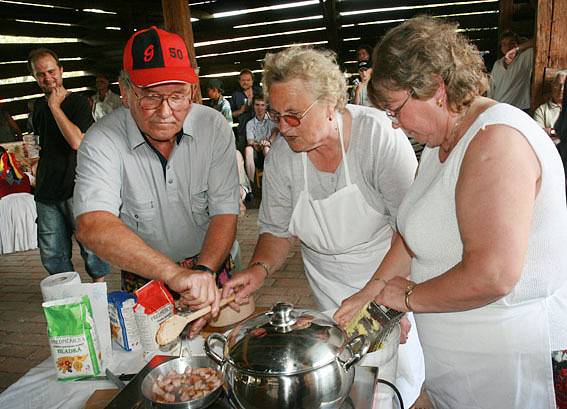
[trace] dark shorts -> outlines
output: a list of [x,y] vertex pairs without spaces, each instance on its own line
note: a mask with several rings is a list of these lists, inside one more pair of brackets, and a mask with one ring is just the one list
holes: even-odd
[[[134,273],[122,270],[121,273],[121,287],[123,291],[127,291],[132,293],[150,281]],[[231,256],[229,256],[216,273],[216,279],[217,287],[221,288],[224,283],[232,277],[232,273],[235,269],[235,263]],[[198,264],[198,255],[190,257],[183,260],[178,263],[179,265],[188,269],[192,268],[194,265]],[[172,291],[174,298],[178,298],[178,295]]]

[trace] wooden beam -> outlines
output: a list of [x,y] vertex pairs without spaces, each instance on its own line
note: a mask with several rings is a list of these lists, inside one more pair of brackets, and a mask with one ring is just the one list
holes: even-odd
[[[168,31],[179,34],[184,40],[188,49],[191,66],[195,69],[197,69],[196,55],[195,53],[193,32],[191,22],[191,16],[187,0],[162,0],[162,6],[165,28]],[[202,103],[201,93],[199,87],[196,87],[196,91],[193,102]]]
[[[461,16],[448,17],[458,20],[462,18],[475,18],[482,20],[488,16],[498,16],[498,7],[493,3],[483,3],[479,4],[452,4],[434,8],[427,10],[427,15],[432,16],[448,16],[462,14]],[[423,14],[425,10],[419,9],[401,9],[386,12],[376,13],[367,13],[350,15],[341,17],[341,24],[346,25],[380,21],[389,20],[405,20]],[[464,15],[470,13],[479,13],[477,14]],[[494,14],[490,14],[486,12],[494,12]],[[400,24],[400,22],[396,22],[393,24]]]
[[219,30],[219,26],[213,26],[206,31],[201,29],[199,30],[195,29],[195,40],[197,43],[207,41],[213,41],[249,37],[259,37],[268,34],[279,34],[283,32],[306,30],[326,27],[324,19],[318,19],[316,20],[306,20],[290,22],[283,24],[272,24],[229,30]]
[[531,105],[532,111],[543,102],[544,95],[543,95],[545,75],[545,70],[549,62],[549,57],[551,37],[551,30],[553,11],[553,6],[554,0],[538,0],[538,11],[536,21],[536,35],[534,41],[534,65],[532,77],[531,94]]
[[[38,94],[43,93],[34,80],[33,82],[29,82],[14,84],[0,86],[0,93],[4,98],[21,97],[27,95]],[[66,89],[85,87],[90,87],[94,84],[95,78],[91,74],[86,76],[69,78],[63,78],[63,83]]]
[[531,104],[532,110],[536,108],[546,100],[546,91],[549,87],[545,81],[550,81],[552,73],[559,69],[567,68],[567,50],[564,45],[567,40],[567,25],[563,22],[567,13],[567,3],[563,0],[538,0],[537,8],[534,59],[534,68],[532,82],[531,95],[532,99]]
[[60,58],[67,57],[67,58],[88,56],[92,48],[77,42],[75,43],[62,43],[28,44],[19,44],[15,43],[11,44],[0,44],[0,62],[21,61],[26,61],[29,53],[33,48],[46,47],[56,52]]
[[298,43],[305,43],[322,41],[327,42],[324,29],[320,29],[322,30],[303,33],[285,34],[269,37],[254,39],[243,40],[235,43],[228,43],[216,44],[199,47],[197,49],[198,56],[220,54],[230,52],[238,55],[243,50],[260,48],[277,47],[285,46]]
[[499,26],[500,30],[499,39],[501,34],[505,31],[512,29],[512,24],[514,9],[514,0],[499,0]]
[[323,9],[325,26],[326,28],[327,38],[329,42],[328,47],[332,50],[339,56],[341,49],[338,30],[339,26],[337,21],[338,17],[338,13],[337,9],[336,0],[319,0],[320,5]]
[[549,66],[559,69],[567,69],[567,48],[565,45],[567,42],[567,25],[565,22],[567,14],[567,2],[560,0],[554,0],[553,12],[551,26],[550,55]]
[[[428,6],[434,3],[441,4],[446,2],[442,0],[382,0],[378,1],[374,0],[357,0],[355,1],[341,1],[339,4],[341,13],[365,10],[374,10],[386,8],[397,7]],[[436,8],[433,7],[417,8],[418,14],[428,14]],[[450,3],[463,3],[468,2],[471,0],[451,0]],[[390,11],[385,12],[389,13]]]

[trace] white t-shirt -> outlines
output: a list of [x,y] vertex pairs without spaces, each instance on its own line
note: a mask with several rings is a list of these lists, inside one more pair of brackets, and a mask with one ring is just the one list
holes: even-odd
[[539,106],[535,111],[533,118],[542,128],[553,128],[560,114],[561,110],[561,106],[551,101],[549,101]]
[[108,90],[107,94],[103,101],[100,101],[100,98],[98,94],[95,94],[92,99],[93,99],[93,116],[96,122],[105,115],[111,112],[115,109],[121,106],[120,96],[114,93],[110,90]]

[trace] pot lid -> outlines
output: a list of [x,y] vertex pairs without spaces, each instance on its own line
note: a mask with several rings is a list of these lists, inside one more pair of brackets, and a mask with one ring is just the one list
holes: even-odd
[[240,370],[257,373],[268,374],[283,374],[288,375],[312,370],[328,364],[343,353],[347,334],[325,315],[316,311],[301,309],[294,309],[293,305],[284,303],[278,303],[269,311],[255,316],[234,328],[227,337],[225,355],[230,363]]

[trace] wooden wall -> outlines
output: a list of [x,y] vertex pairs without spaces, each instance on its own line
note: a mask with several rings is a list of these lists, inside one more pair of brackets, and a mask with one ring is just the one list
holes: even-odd
[[567,1],[563,0],[539,0],[536,24],[537,35],[535,45],[535,58],[534,71],[532,85],[532,107],[537,107],[548,99],[550,88],[550,83],[556,71],[560,69],[567,69],[567,24],[564,23],[567,16]]
[[[298,2],[298,0],[219,0],[207,3],[195,0],[189,1],[191,16],[200,19],[192,24],[197,61],[203,87],[211,77],[232,73],[221,78],[225,84],[225,94],[230,95],[238,86],[236,73],[245,68],[260,70],[265,52],[275,52],[291,44],[308,43],[335,49],[344,68],[349,73],[355,73],[355,50],[357,45],[363,43],[374,45],[387,29],[415,15],[427,14],[457,21],[479,48],[493,56],[496,52],[499,20],[499,2],[495,0],[453,0],[449,3],[442,0],[335,0],[303,2],[303,6],[270,10],[260,8]],[[40,45],[54,49],[61,58],[82,58],[62,62],[66,72],[85,71],[84,75],[64,79],[68,89],[89,87],[94,89],[94,75],[101,71],[115,78],[121,67],[122,48],[126,40],[134,30],[152,25],[163,26],[161,0],[25,0],[36,5],[0,2],[0,35],[24,36],[37,38],[50,37],[55,39],[44,44],[33,44],[27,40],[14,44],[0,43],[0,80],[28,75],[25,61],[30,50]],[[0,96],[5,99],[26,97],[40,92],[35,82],[18,80],[15,84],[0,85]],[[5,103],[5,108],[13,115],[25,114],[27,99]],[[251,13],[220,17],[212,17],[215,13],[236,11],[249,8],[256,9]],[[77,38],[79,42],[61,43],[62,38]],[[110,12],[103,14],[86,11],[94,8]],[[19,122],[24,129],[25,117]],[[207,45],[206,41],[217,41]]]

